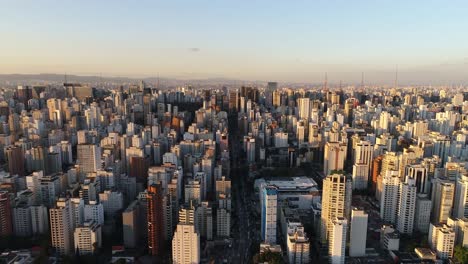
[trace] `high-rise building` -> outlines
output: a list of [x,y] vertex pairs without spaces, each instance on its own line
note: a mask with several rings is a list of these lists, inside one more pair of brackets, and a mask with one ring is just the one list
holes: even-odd
[[430,226],[428,240],[429,238],[429,244],[436,253],[437,257],[441,259],[447,259],[452,257],[453,255],[455,244],[456,235],[454,229],[450,227],[445,224],[432,224],[431,222]]
[[96,223],[96,224],[103,225],[105,221],[104,210],[103,204],[95,201],[89,201],[89,204],[84,205],[83,213],[84,217],[83,216],[84,221],[92,221]]
[[101,225],[98,224],[92,221],[87,221],[81,226],[76,227],[74,233],[74,237],[75,253],[79,255],[87,255],[94,254],[98,249],[102,247],[102,242]]
[[172,259],[173,263],[182,264],[196,264],[200,263],[200,235],[196,232],[193,224],[178,224],[172,240]]
[[398,199],[400,183],[400,179],[397,171],[388,170],[383,177],[382,181],[380,205],[380,216],[382,220],[388,223],[396,223],[396,218],[398,207],[399,199]]
[[465,174],[461,175],[457,178],[455,195],[454,200],[453,216],[456,218],[467,218],[468,216],[468,174]]
[[409,178],[414,179],[416,184],[418,193],[427,194],[429,194],[431,186],[431,183],[429,177],[427,168],[421,164],[409,164],[411,165],[407,165],[406,170],[405,180],[407,183]]
[[32,233],[35,235],[40,234],[44,234],[48,232],[49,230],[49,223],[48,212],[47,208],[43,205],[38,205],[36,206],[30,206],[31,216]]
[[377,187],[378,177],[379,176],[381,172],[383,156],[381,155],[379,156],[377,156],[374,160],[373,158],[372,167],[372,176],[371,174],[372,180],[371,187],[372,192],[376,192],[377,191]]
[[13,234],[12,216],[10,200],[10,194],[6,191],[0,190],[0,237],[9,236]]
[[72,209],[73,215],[74,227],[79,226],[83,224],[85,220],[85,211],[84,213],[85,207],[84,201],[82,198],[78,198],[76,197],[74,198],[70,198],[70,204]]
[[364,164],[368,166],[368,170],[370,168],[373,157],[373,151],[374,151],[372,142],[362,140],[359,142],[357,142],[354,151],[354,164]]
[[310,114],[310,99],[308,98],[299,98],[297,99],[298,105],[298,113],[299,119],[303,119],[307,121],[308,121]]
[[77,165],[79,165],[81,173],[95,172],[101,169],[101,149],[99,146],[92,144],[79,144],[77,147]]
[[147,207],[148,229],[148,245],[149,253],[154,256],[160,256],[162,253],[164,236],[163,235],[164,229],[163,222],[163,195],[161,187],[159,184],[154,184],[148,187],[147,198]]
[[195,225],[197,230],[201,237],[202,237],[208,240],[212,240],[213,238],[213,216],[212,207],[210,206],[208,201],[203,201],[197,208],[195,212]]
[[74,230],[73,213],[71,209],[70,200],[66,198],[61,198],[57,200],[55,207],[49,210],[50,217],[51,241],[52,246],[58,254],[63,255],[69,255],[73,254],[74,250],[74,245],[73,232]]
[[217,211],[216,219],[216,223],[217,227],[216,232],[217,237],[229,237],[231,233],[230,231],[231,221],[231,214],[229,210],[225,208],[218,208]]
[[99,200],[102,205],[103,205],[104,213],[107,219],[107,220],[114,219],[114,218],[119,211],[123,209],[124,203],[123,194],[119,191],[115,191],[107,190],[99,194]]
[[417,192],[416,179],[410,177],[406,183],[400,183],[399,205],[397,215],[397,228],[400,233],[407,234],[412,234],[413,230],[415,211]]
[[286,240],[287,246],[287,252],[288,260],[290,264],[294,264],[309,263],[310,261],[310,244],[309,239],[307,235],[304,230],[304,226],[290,225],[288,223],[287,230]]
[[343,144],[338,142],[328,142],[325,144],[324,157],[324,174],[327,175],[331,173],[333,171],[340,171],[344,169],[344,162],[346,158],[346,152],[347,150],[346,145]]
[[123,236],[124,246],[127,248],[136,248],[140,240],[140,235],[139,220],[142,216],[140,210],[140,205],[138,200],[134,200],[122,213]]
[[353,167],[352,175],[353,183],[353,190],[363,190],[367,189],[368,183],[369,166],[365,164],[354,164]]
[[192,202],[196,205],[201,203],[203,197],[202,196],[203,190],[201,182],[201,179],[189,179],[185,185],[184,192],[185,190],[185,203],[188,204]]
[[13,225],[14,233],[16,236],[23,237],[27,237],[32,235],[32,226],[31,211],[30,206],[26,203],[22,202],[18,204],[13,208]]
[[331,174],[326,177],[323,182],[322,204],[321,225],[321,240],[324,245],[329,240],[329,233],[332,227],[332,222],[336,217],[345,218],[349,218],[351,210],[352,184],[351,179],[342,174]]
[[22,148],[18,146],[8,146],[10,147],[6,147],[4,151],[7,162],[8,168],[10,175],[16,175],[21,176],[21,177],[26,175],[25,170],[25,164],[24,153]]
[[328,251],[329,259],[329,264],[345,264],[345,253],[347,237],[348,222],[346,218],[342,217],[335,217],[331,222],[330,228],[329,243]]
[[269,244],[276,244],[277,218],[277,212],[278,192],[277,188],[273,186],[267,186],[262,190],[263,194],[261,202],[261,234],[263,242]]
[[424,234],[427,234],[429,230],[430,220],[431,211],[432,207],[432,201],[424,194],[418,194],[416,199],[415,218],[414,226],[417,231]]
[[436,178],[433,183],[434,185],[432,193],[432,203],[433,207],[432,212],[432,223],[446,223],[448,218],[451,214],[453,203],[454,196],[455,192],[455,185],[453,181],[445,179]]
[[350,238],[349,256],[354,257],[358,257],[365,256],[366,252],[367,227],[368,221],[368,214],[364,210],[357,208],[353,208],[351,215]]

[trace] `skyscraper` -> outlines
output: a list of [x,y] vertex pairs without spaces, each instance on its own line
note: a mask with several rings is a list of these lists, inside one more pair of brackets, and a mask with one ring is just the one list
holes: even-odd
[[288,225],[286,238],[287,250],[288,259],[290,264],[294,264],[309,263],[310,261],[310,244],[309,239],[306,234],[302,225],[299,226],[295,225]]
[[456,188],[454,201],[453,216],[456,218],[464,218],[468,217],[468,174],[464,174],[459,176],[456,183]]
[[350,240],[349,255],[352,257],[356,257],[365,256],[366,252],[367,229],[368,219],[368,214],[364,210],[357,208],[353,208],[351,214]]
[[12,217],[12,209],[11,209],[9,193],[6,191],[0,190],[0,237],[9,236],[13,234]]
[[96,172],[97,170],[101,169],[101,149],[99,146],[92,144],[79,144],[77,147],[77,163],[80,167],[80,171],[84,173],[92,172]]
[[308,121],[310,113],[310,99],[308,98],[299,98],[297,99],[298,103],[298,113],[299,119],[303,119],[307,121]]
[[329,259],[329,264],[345,264],[345,251],[346,247],[347,235],[348,222],[346,218],[342,217],[335,217],[331,222],[330,228],[329,245],[328,249]]
[[411,178],[405,183],[400,183],[400,187],[399,204],[397,215],[397,228],[400,233],[407,234],[413,234],[413,227],[414,221],[417,192],[416,179]]
[[7,161],[8,166],[8,170],[11,176],[12,175],[25,176],[25,164],[24,153],[22,148],[18,146],[10,146],[6,148],[5,149],[5,154]]
[[193,224],[184,224],[180,223],[182,224],[178,224],[172,240],[172,259],[173,263],[182,264],[195,264],[200,263],[200,235],[196,232]]
[[148,187],[147,200],[147,206],[148,228],[148,245],[149,253],[154,256],[160,256],[162,253],[163,241],[164,237],[163,234],[164,230],[163,221],[163,196],[161,186],[158,184],[154,184]]
[[352,185],[351,179],[342,174],[335,174],[327,175],[323,182],[322,204],[321,225],[321,240],[323,244],[329,241],[329,233],[332,227],[332,222],[336,217],[349,218],[351,209]]
[[261,234],[263,242],[269,244],[276,244],[277,219],[277,201],[278,191],[276,187],[272,186],[267,186],[262,190],[263,194],[261,204]]
[[446,179],[438,178],[434,180],[434,186],[432,194],[432,202],[433,206],[432,215],[432,219],[433,223],[445,223],[450,215],[452,210],[454,194],[455,194],[455,186],[454,182]]
[[330,174],[331,171],[340,171],[344,169],[344,163],[346,156],[346,145],[344,145],[338,142],[328,142],[325,144],[324,157],[324,174],[326,175]]
[[60,198],[56,203],[56,207],[49,209],[50,218],[51,240],[52,247],[61,255],[71,255],[74,251],[73,230],[74,232],[73,213],[71,209],[70,200],[66,198]]
[[94,254],[102,245],[101,225],[98,224],[92,221],[87,221],[81,226],[76,227],[74,233],[74,237],[75,253],[81,255],[85,255]]
[[382,220],[388,223],[395,223],[398,208],[398,204],[399,200],[398,199],[400,183],[400,179],[398,175],[398,171],[387,171],[382,180],[381,196],[380,203],[380,216]]

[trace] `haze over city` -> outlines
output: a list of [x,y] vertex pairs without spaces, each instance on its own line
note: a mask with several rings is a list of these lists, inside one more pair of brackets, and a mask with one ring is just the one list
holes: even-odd
[[0,73],[17,74],[46,73],[138,77],[156,76],[185,79],[224,78],[242,80],[272,80],[294,82],[322,82],[326,71],[330,82],[360,82],[362,71],[368,83],[394,83],[397,66],[400,83],[440,84],[466,84],[468,65],[468,37],[464,33],[468,25],[465,12],[468,6],[467,1],[229,1],[205,1],[198,1],[45,1],[12,1],[2,5],[0,24],[3,39],[0,43]]

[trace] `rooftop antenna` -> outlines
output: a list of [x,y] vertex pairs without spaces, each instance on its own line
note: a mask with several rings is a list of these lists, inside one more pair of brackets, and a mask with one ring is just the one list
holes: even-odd
[[64,76],[64,83],[67,83],[67,73],[65,73]]

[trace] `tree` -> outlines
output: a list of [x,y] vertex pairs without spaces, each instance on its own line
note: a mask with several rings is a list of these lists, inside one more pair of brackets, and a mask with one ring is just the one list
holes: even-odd
[[464,264],[468,264],[468,249],[464,247],[461,245],[457,245],[454,250],[454,256],[459,262]]
[[255,255],[253,259],[253,262],[256,263],[262,263],[267,262],[270,264],[283,264],[285,263],[283,259],[281,254],[277,252],[272,252],[269,250],[266,251],[260,254]]

